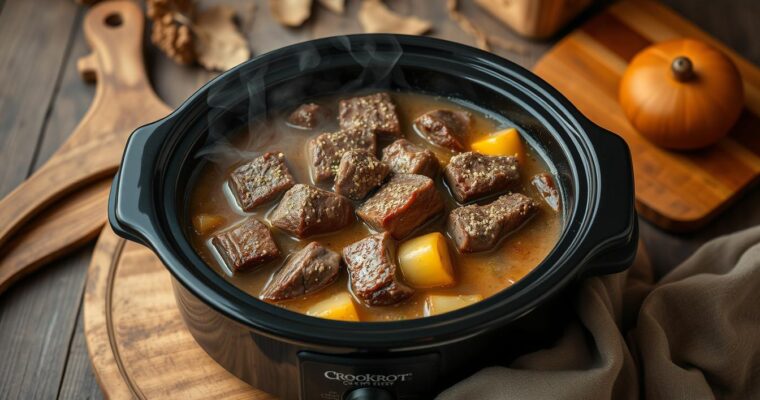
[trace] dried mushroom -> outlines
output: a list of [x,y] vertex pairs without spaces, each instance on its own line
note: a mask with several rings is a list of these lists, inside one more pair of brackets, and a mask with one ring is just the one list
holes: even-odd
[[198,63],[208,70],[227,70],[249,59],[251,55],[246,39],[240,34],[235,23],[235,11],[227,6],[214,6],[198,14],[193,30],[196,35],[195,48]]
[[303,24],[311,15],[312,0],[269,0],[270,11],[277,21],[283,25],[291,27],[297,27]]
[[359,21],[366,33],[395,33],[415,35],[420,35],[425,33],[430,30],[432,26],[430,22],[413,16],[406,17],[397,14],[392,11],[379,0],[364,0],[358,15]]
[[187,65],[196,61],[208,70],[226,70],[250,58],[251,54],[246,39],[240,34],[234,21],[235,13],[232,8],[225,6],[212,7],[199,13],[196,12],[194,0],[147,0],[147,15],[152,21],[151,42],[178,64]]
[[192,0],[147,0],[147,16],[153,21],[151,31],[151,42],[155,45],[169,57],[176,62],[184,65],[192,63],[195,59],[192,33],[190,27],[195,8]]

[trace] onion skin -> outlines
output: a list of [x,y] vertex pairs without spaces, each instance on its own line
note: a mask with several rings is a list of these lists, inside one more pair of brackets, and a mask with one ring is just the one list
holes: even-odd
[[714,47],[694,39],[680,39],[656,44],[645,49],[635,56],[624,73],[619,88],[619,101],[622,109],[633,126],[652,143],[664,148],[676,150],[691,150],[706,147],[718,141],[725,136],[737,121],[744,106],[743,84],[740,73],[729,57]]

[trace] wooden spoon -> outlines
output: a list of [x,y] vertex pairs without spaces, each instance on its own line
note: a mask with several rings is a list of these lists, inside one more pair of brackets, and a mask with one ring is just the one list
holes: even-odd
[[85,80],[95,80],[97,84],[95,96],[90,108],[72,134],[42,167],[0,202],[0,246],[3,250],[0,262],[0,292],[4,291],[12,282],[40,265],[77,247],[95,236],[106,220],[108,181],[118,168],[127,138],[135,128],[166,116],[171,110],[152,90],[145,72],[142,51],[144,16],[139,6],[129,1],[110,1],[98,4],[89,10],[83,22],[85,36],[93,52],[79,60],[77,67]]

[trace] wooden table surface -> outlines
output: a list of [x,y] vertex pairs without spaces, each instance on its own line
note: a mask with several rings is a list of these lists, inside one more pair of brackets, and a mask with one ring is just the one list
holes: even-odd
[[[83,83],[75,71],[76,60],[89,52],[81,30],[81,21],[86,9],[70,0],[0,0],[0,189],[0,196],[4,196],[44,162],[73,129],[87,109],[94,93],[94,87]],[[87,268],[92,249],[91,244],[25,278],[0,297],[0,399],[102,398],[88,359],[82,324],[82,299]],[[760,4],[757,0],[662,0],[667,4],[753,62],[760,65]],[[355,17],[360,1],[348,0],[347,16],[340,18],[318,7],[312,19],[299,29],[284,29],[271,20],[265,0],[256,1],[256,13],[251,17],[252,6],[245,0],[216,1],[236,6],[242,17],[242,26],[256,54],[310,38],[361,31]],[[687,235],[675,235],[664,232],[642,221],[641,234],[658,273],[663,274],[692,253],[699,245],[712,238],[760,223],[760,188],[755,188],[714,222],[699,232]],[[156,91],[169,105],[175,106],[215,75],[196,67],[179,67],[149,46],[146,51],[149,74]],[[471,40],[446,18],[445,0],[426,1],[388,0],[392,9],[433,20],[435,36],[472,44]],[[469,1],[462,0],[461,10],[490,32],[522,42],[527,50],[523,55],[496,51],[529,69],[553,42],[532,42],[521,40]]]

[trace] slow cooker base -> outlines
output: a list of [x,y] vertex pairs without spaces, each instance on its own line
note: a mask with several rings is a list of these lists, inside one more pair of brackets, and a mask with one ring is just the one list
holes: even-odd
[[389,349],[383,352],[369,352],[353,349],[292,343],[260,334],[225,317],[201,301],[173,279],[172,283],[177,304],[186,325],[198,344],[221,366],[248,384],[286,400],[342,399],[355,389],[366,387],[382,388],[397,399],[426,399],[482,368],[491,365],[505,365],[520,355],[551,345],[559,336],[572,313],[569,297],[575,290],[571,285],[568,290],[512,324],[499,330],[424,349]]

